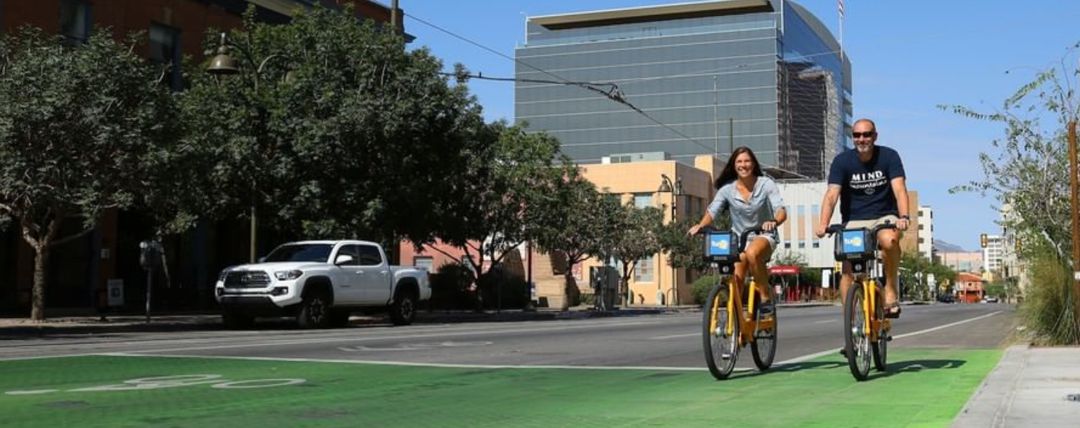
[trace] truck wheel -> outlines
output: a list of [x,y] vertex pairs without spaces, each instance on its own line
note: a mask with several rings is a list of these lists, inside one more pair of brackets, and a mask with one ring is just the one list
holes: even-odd
[[415,317],[416,307],[415,300],[412,294],[408,292],[398,292],[395,296],[389,312],[391,320],[394,325],[407,325],[412,323]]
[[326,328],[330,326],[332,314],[330,301],[327,295],[323,292],[313,292],[304,297],[297,317],[297,321],[300,327],[305,329],[316,328]]
[[226,329],[243,329],[252,327],[254,319],[253,316],[231,311],[225,311],[222,315],[222,320]]

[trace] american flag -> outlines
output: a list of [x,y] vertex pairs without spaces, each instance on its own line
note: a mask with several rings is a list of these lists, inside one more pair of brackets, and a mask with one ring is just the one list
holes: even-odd
[[838,0],[837,7],[838,5],[838,11],[840,18],[844,18],[844,1],[842,0]]

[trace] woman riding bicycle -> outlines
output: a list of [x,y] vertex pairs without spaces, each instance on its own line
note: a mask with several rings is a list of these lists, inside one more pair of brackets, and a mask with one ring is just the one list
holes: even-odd
[[[732,228],[733,232],[741,235],[745,230],[756,227],[761,227],[765,233],[757,234],[750,234],[739,262],[735,264],[734,278],[737,284],[742,284],[746,274],[746,267],[749,263],[751,273],[756,283],[764,287],[768,287],[768,273],[766,264],[775,249],[778,239],[776,228],[786,220],[786,212],[783,206],[783,201],[776,183],[764,175],[754,153],[747,147],[743,146],[735,149],[715,183],[717,190],[714,198],[699,223],[689,228],[688,235],[694,235],[703,227],[711,225],[716,216],[725,208],[729,209]],[[763,313],[771,312],[773,305],[768,292],[762,297],[761,308]]]

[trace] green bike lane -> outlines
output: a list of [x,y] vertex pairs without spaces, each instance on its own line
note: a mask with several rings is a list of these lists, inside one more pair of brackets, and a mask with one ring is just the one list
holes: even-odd
[[745,426],[886,426],[947,427],[1003,353],[996,349],[890,349],[888,373],[874,373],[867,382],[855,382],[839,354],[782,366],[766,372],[739,371],[726,381],[715,381],[706,371],[576,368],[503,368],[414,366],[331,362],[206,358],[142,357],[105,355],[0,361],[0,412],[5,426],[32,427],[77,426],[234,426],[285,427],[308,426],[596,426],[713,426],[724,423]]

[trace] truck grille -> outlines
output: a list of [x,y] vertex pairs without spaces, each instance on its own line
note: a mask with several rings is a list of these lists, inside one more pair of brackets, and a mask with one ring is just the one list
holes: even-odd
[[235,271],[227,273],[224,284],[226,288],[263,288],[269,285],[270,281],[269,275],[265,272],[259,271]]

